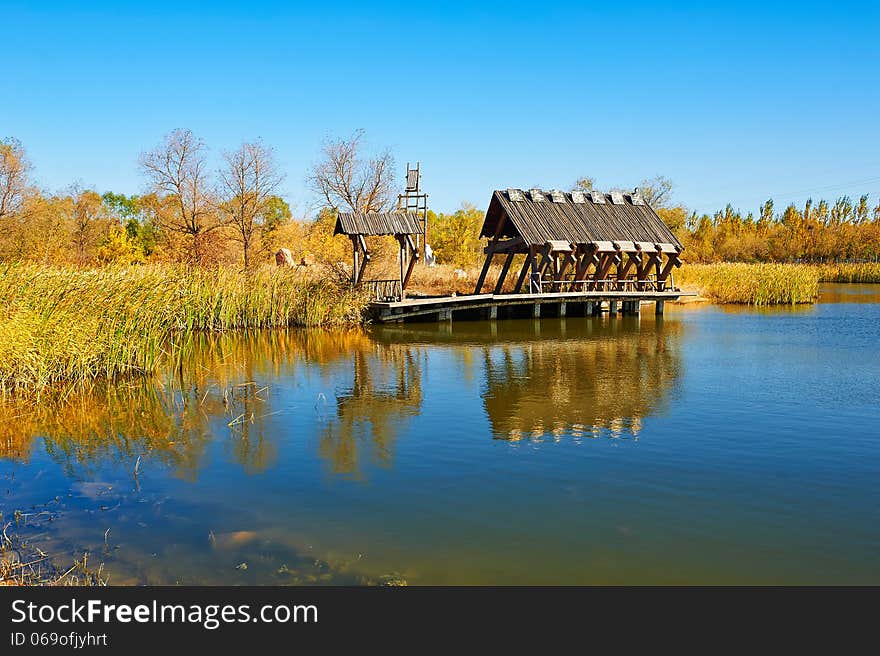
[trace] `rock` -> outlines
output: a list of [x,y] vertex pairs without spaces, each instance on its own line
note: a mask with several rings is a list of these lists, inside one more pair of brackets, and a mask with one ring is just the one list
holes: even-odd
[[275,257],[277,267],[278,266],[287,266],[292,267],[297,265],[294,259],[290,250],[286,248],[283,248],[276,252]]

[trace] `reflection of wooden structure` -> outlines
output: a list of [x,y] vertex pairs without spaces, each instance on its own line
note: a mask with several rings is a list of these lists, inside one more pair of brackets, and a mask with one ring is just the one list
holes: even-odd
[[681,375],[681,359],[678,353],[679,323],[640,323],[606,325],[607,335],[598,329],[589,335],[575,333],[561,339],[545,336],[530,343],[502,343],[484,349],[487,385],[483,398],[493,434],[497,439],[557,439],[563,436],[582,437],[637,435],[645,418],[657,412],[667,401],[669,392]]
[[[338,214],[334,234],[343,234],[349,237],[352,243],[353,255],[352,284],[357,285],[363,284],[371,290],[374,301],[399,301],[405,299],[405,291],[415,263],[419,256],[419,251],[412,238],[422,232],[421,222],[417,213],[408,211],[398,212],[355,212]],[[394,236],[399,246],[399,257],[400,273],[398,279],[382,280],[364,280],[363,275],[370,258],[366,236]]]
[[663,292],[672,289],[670,275],[673,268],[681,265],[682,245],[656,213],[637,193],[571,192],[509,189],[494,191],[481,233],[489,242],[485,249],[486,259],[474,293],[481,293],[489,268],[496,256],[503,257],[502,270],[493,293],[500,294],[516,254],[525,255],[513,292],[521,293],[528,278],[527,293],[611,291],[644,291]]

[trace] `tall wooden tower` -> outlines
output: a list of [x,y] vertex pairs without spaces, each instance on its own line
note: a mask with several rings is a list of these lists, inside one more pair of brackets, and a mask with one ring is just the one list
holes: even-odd
[[417,236],[417,245],[421,251],[421,243],[427,243],[427,201],[428,195],[421,192],[420,181],[421,175],[419,162],[417,162],[416,167],[412,169],[407,162],[406,177],[406,184],[404,193],[398,195],[398,209],[401,210],[415,212],[419,217],[422,230],[421,235]]

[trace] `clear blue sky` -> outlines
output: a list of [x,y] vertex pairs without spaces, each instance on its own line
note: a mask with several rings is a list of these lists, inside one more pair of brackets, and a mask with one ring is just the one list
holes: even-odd
[[25,2],[0,0],[0,29],[3,45],[0,91],[0,136],[19,137],[31,155],[38,184],[53,191],[77,181],[104,191],[136,193],[144,189],[136,158],[173,128],[188,127],[210,144],[214,155],[258,135],[275,147],[286,178],[284,191],[300,214],[312,204],[304,180],[325,136],[342,136],[362,127],[372,147],[391,147],[401,170],[408,161],[422,160],[424,186],[436,211],[453,210],[464,200],[485,208],[492,188],[541,186],[567,188],[579,176],[593,176],[600,187],[630,186],[659,172],[676,182],[675,199],[696,210],[711,211],[728,202],[750,211],[769,195],[778,202],[869,191],[875,203],[880,195],[880,13],[876,4],[755,2],[716,8],[715,3],[558,3],[545,6],[512,2],[379,3],[311,2],[304,6],[278,2]]

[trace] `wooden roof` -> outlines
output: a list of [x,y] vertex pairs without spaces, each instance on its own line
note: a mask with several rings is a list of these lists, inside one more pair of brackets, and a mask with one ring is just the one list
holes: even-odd
[[371,235],[420,234],[422,230],[419,216],[414,212],[364,212],[338,213],[334,234],[357,235]]
[[480,236],[492,238],[500,221],[507,216],[499,237],[522,237],[526,244],[543,245],[549,241],[567,241],[573,243],[616,242],[647,242],[653,244],[671,244],[678,251],[682,250],[681,243],[650,206],[640,196],[632,194],[589,192],[588,193],[532,190],[526,191],[513,189],[504,191],[497,190],[493,193]]

